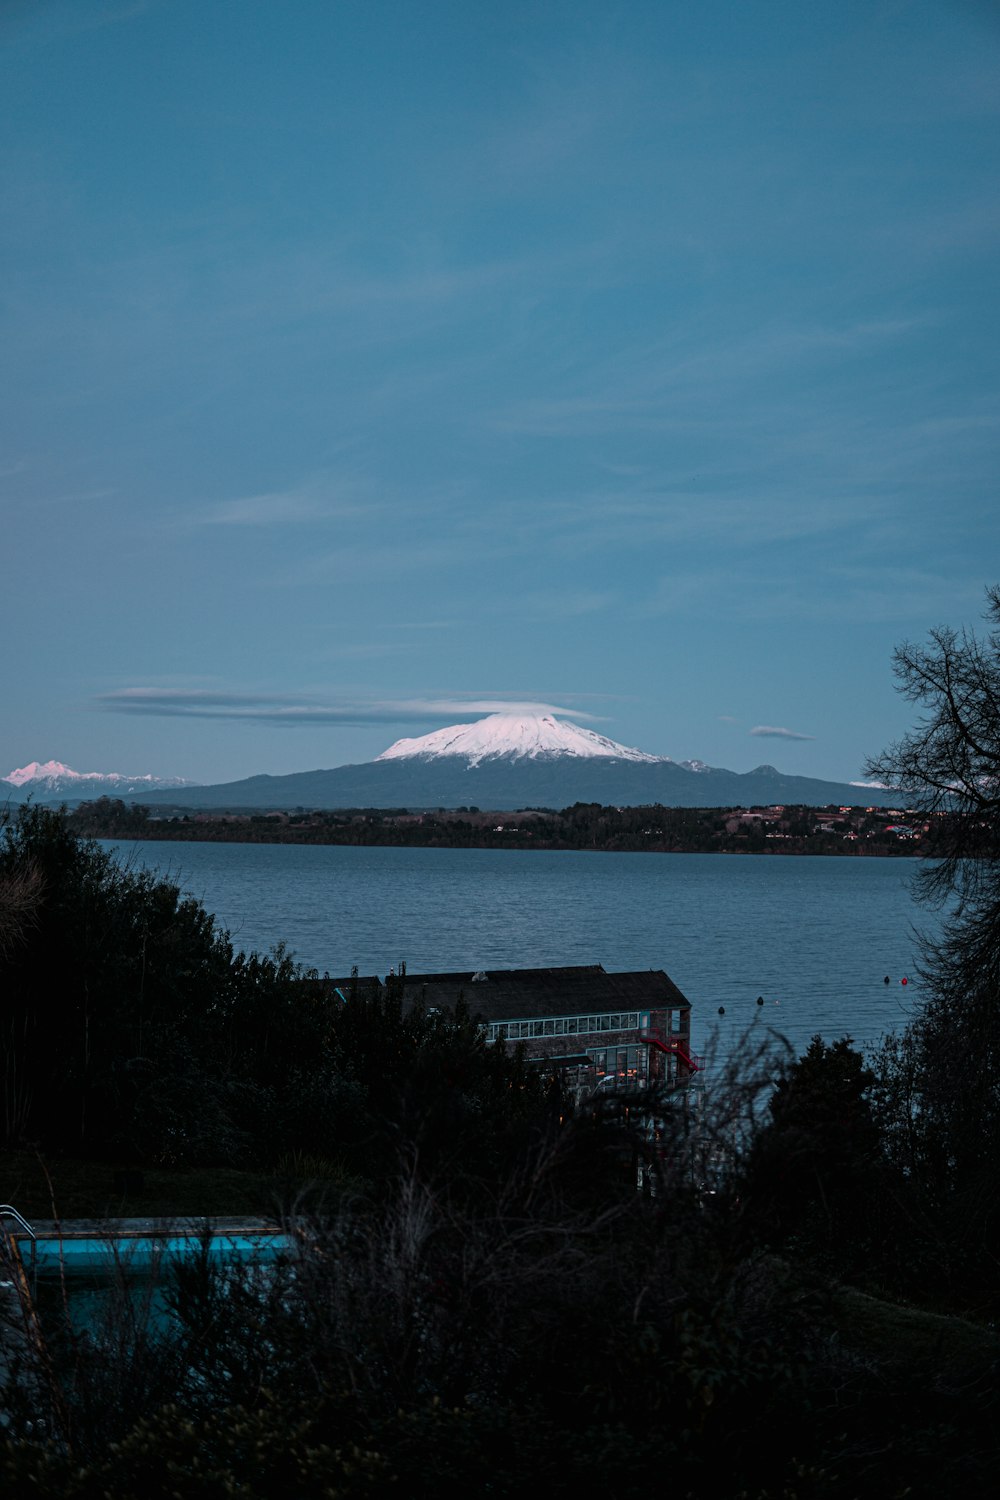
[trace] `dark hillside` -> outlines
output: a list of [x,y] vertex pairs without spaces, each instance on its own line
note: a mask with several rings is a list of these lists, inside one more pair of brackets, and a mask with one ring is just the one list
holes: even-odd
[[752,806],[771,803],[869,805],[898,805],[899,794],[781,773],[768,765],[743,774],[722,770],[691,771],[672,763],[634,763],[615,758],[566,756],[548,759],[484,761],[469,769],[461,759],[394,760],[277,776],[257,776],[229,783],[174,792],[155,792],[133,798],[152,807],[232,809],[454,808],[472,805],[499,810],[533,807],[563,807],[578,801],[621,806],[660,805],[682,807]]

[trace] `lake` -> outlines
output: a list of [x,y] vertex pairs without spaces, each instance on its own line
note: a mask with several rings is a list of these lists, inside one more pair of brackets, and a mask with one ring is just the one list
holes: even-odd
[[863,1045],[902,1025],[920,996],[914,927],[935,930],[939,917],[912,901],[911,881],[919,862],[901,859],[371,848],[150,841],[106,844],[119,859],[169,875],[217,917],[239,948],[264,952],[285,941],[297,961],[329,974],[380,973],[405,960],[410,972],[601,963],[608,969],[663,968],[693,1003],[694,1047],[705,1048],[715,1026],[723,1050],[749,1024],[772,1026],[801,1051],[816,1032],[830,1040],[847,1034]]

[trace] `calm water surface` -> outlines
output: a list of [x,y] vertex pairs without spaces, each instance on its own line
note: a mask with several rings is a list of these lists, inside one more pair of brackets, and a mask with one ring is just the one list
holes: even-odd
[[332,974],[380,973],[404,959],[410,972],[601,962],[608,969],[664,968],[694,1004],[695,1046],[704,1046],[716,1025],[723,1045],[750,1023],[776,1027],[800,1051],[815,1033],[870,1043],[901,1025],[919,996],[914,928],[933,929],[938,918],[913,902],[909,885],[918,863],[904,859],[636,854],[147,842],[107,844],[119,858],[169,875],[205,904],[243,950],[267,951],[283,940],[301,963]]

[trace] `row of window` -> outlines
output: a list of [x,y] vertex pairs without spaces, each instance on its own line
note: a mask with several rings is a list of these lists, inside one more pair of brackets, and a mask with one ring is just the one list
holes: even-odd
[[631,1012],[586,1016],[576,1016],[530,1020],[489,1023],[486,1028],[487,1040],[522,1040],[540,1037],[570,1035],[604,1031],[622,1031],[639,1029],[639,1013]]

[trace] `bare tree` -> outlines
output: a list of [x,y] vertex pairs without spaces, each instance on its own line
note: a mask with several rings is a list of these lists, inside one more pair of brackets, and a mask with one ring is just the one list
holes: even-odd
[[890,1039],[876,1059],[885,1136],[920,1196],[923,1217],[940,1239],[938,1261],[943,1275],[969,1281],[1000,1262],[1000,1211],[996,1205],[995,1166],[1000,1144],[1000,585],[986,589],[988,632],[982,637],[967,629],[937,628],[926,647],[904,644],[895,651],[894,669],[902,694],[925,710],[915,729],[868,762],[867,772],[906,793],[907,799],[943,819],[943,858],[920,871],[918,892],[924,899],[955,899],[937,935],[923,939],[920,967],[928,999],[900,1037]]
[[987,606],[984,617],[991,627],[983,638],[971,630],[940,627],[930,632],[930,645],[903,643],[894,652],[893,669],[902,695],[925,710],[914,730],[866,762],[866,773],[900,792],[925,811],[948,817],[944,861],[921,874],[924,894],[941,897],[953,890],[962,901],[975,900],[991,882],[1000,852],[1000,584],[986,589]]

